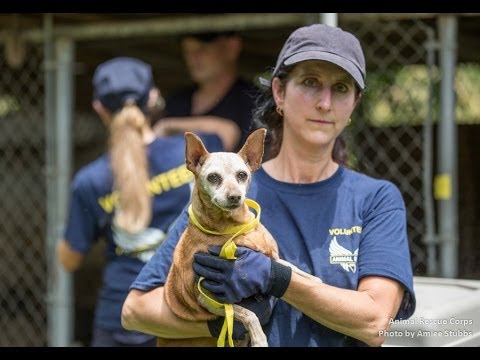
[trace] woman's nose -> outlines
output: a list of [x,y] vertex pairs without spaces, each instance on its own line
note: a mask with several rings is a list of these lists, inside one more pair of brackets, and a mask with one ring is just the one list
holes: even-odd
[[330,110],[331,106],[332,95],[330,90],[331,89],[323,87],[325,88],[320,89],[318,93],[317,107],[323,110]]

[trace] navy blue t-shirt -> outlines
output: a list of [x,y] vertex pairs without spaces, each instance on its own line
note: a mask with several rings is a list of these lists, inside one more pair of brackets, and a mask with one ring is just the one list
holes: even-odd
[[[406,290],[397,318],[405,319],[411,316],[416,308],[412,272],[406,228],[406,215],[404,202],[398,188],[388,181],[374,179],[341,166],[331,178],[313,184],[293,184],[278,181],[272,178],[261,168],[253,176],[248,196],[256,200],[262,207],[261,221],[277,241],[281,257],[303,270],[320,278],[327,284],[342,288],[356,290],[360,279],[366,276],[382,276],[397,280]],[[366,346],[362,342],[332,330],[311,319],[280,299],[276,305],[271,318],[265,329],[270,346]],[[188,214],[184,211],[162,246],[142,270],[131,288],[147,291],[164,284],[171,264],[173,251],[179,237],[188,224]]]
[[[216,105],[201,115],[207,115],[216,116],[229,119],[235,122],[239,127],[241,131],[241,137],[235,151],[239,150],[252,130],[251,128],[252,118],[252,114],[255,98],[258,93],[258,89],[252,84],[238,78],[231,88],[223,98],[219,99]],[[196,87],[186,89],[168,98],[167,97],[165,116],[170,117],[185,117],[192,116],[192,97]]]
[[[72,182],[68,216],[64,236],[66,240],[75,251],[86,254],[95,242],[102,238],[106,240],[106,252],[107,262],[103,272],[102,286],[95,310],[95,326],[108,330],[123,330],[121,323],[121,310],[130,286],[148,259],[148,251],[135,255],[117,255],[115,251],[118,245],[118,232],[112,231],[112,222],[116,201],[116,195],[113,191],[113,180],[109,157],[105,154],[78,171]],[[153,204],[152,219],[145,235],[166,234],[174,221],[190,199],[193,175],[185,166],[185,140],[183,135],[155,139],[148,147],[147,153],[150,173],[149,189],[153,194]],[[214,152],[223,150],[220,138],[215,135],[199,134],[208,150]],[[150,251],[152,256],[155,251]]]

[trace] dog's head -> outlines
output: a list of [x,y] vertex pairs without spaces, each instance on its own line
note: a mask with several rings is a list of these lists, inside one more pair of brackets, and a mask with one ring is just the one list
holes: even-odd
[[260,167],[262,161],[266,131],[265,129],[258,129],[249,136],[241,150],[237,153],[229,152],[219,152],[209,153],[199,137],[190,132],[185,132],[186,144],[186,165],[188,169],[194,173],[196,180],[196,186],[201,187],[202,192],[209,196],[213,204],[224,210],[230,211],[239,208],[244,202],[245,198],[251,179],[251,174]]

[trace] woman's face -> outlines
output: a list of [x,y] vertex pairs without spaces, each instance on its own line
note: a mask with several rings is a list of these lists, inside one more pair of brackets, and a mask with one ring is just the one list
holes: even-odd
[[345,71],[332,63],[316,60],[301,62],[293,68],[288,77],[285,87],[282,87],[281,81],[277,78],[273,79],[272,88],[276,104],[284,111],[283,143],[290,141],[305,146],[315,149],[324,148],[331,151],[336,137],[344,130],[359,98],[353,78]]

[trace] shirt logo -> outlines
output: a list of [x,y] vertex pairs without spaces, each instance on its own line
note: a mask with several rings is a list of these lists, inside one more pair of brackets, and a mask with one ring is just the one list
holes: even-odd
[[[150,179],[148,184],[148,188],[151,194],[156,195],[171,191],[184,185],[192,183],[194,176],[187,168],[185,164],[182,165],[159,174]],[[115,191],[104,196],[99,198],[98,202],[102,208],[107,213],[112,213],[117,205],[119,193]]]
[[330,243],[329,249],[330,255],[330,264],[340,264],[346,272],[352,271],[353,274],[356,270],[356,267],[358,255],[358,247],[353,253],[347,249],[340,245],[337,241],[336,236],[334,236]]

